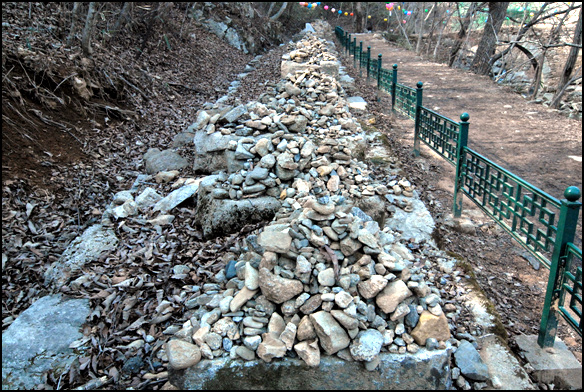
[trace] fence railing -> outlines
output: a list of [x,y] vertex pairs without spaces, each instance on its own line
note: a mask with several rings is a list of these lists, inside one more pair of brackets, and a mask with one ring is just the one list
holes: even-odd
[[370,46],[364,52],[362,40],[357,46],[357,39],[337,26],[335,32],[347,55],[354,57],[353,65],[366,70],[367,81],[376,80],[378,92],[385,91],[391,95],[391,110],[414,121],[414,155],[420,155],[420,140],[456,168],[453,210],[454,217],[460,217],[462,212],[462,196],[464,195],[497,223],[546,267],[550,270],[540,328],[538,342],[541,347],[550,347],[554,344],[559,314],[582,336],[582,251],[573,243],[581,205],[579,188],[569,186],[564,193],[565,199],[559,200],[551,196],[519,177],[476,152],[468,147],[469,115],[463,112],[459,122],[455,121],[423,106],[423,85],[420,81],[415,88],[398,83],[398,67],[395,63],[391,70],[382,68],[382,54],[372,59]]

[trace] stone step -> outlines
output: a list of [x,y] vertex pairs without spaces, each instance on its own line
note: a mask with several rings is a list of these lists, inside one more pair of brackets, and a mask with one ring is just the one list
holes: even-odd
[[217,390],[236,389],[243,390],[262,389],[285,390],[293,389],[304,390],[325,389],[329,390],[350,389],[401,390],[416,390],[420,389],[433,390],[451,389],[452,385],[450,374],[450,350],[432,350],[420,349],[417,353],[404,355],[398,354],[380,354],[378,369],[369,372],[361,362],[350,362],[334,356],[326,356],[321,359],[319,367],[309,367],[300,359],[288,358],[267,363],[262,360],[246,361],[223,358],[211,360],[202,360],[196,365],[183,370],[169,370],[169,382],[180,390]]

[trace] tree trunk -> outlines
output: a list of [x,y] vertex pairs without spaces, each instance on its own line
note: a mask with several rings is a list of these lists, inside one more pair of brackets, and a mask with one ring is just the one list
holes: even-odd
[[416,49],[416,54],[420,54],[423,35],[424,21],[424,11],[425,3],[423,2],[419,3],[419,7],[417,16],[419,20],[418,21],[418,35]]
[[[536,73],[534,80],[530,89],[530,98],[534,99],[537,95],[541,82],[545,58],[549,49],[550,45],[552,45],[558,41],[560,37],[561,30],[565,21],[569,15],[569,13],[565,13],[561,20],[551,33],[547,45],[543,46],[541,55],[540,60],[535,67]],[[517,44],[518,49],[522,47]],[[512,44],[510,48],[511,48],[516,44]],[[517,37],[514,41],[518,41]]]
[[[116,21],[111,35],[114,36],[125,26],[126,16],[131,5],[131,2],[125,2]],[[188,7],[187,5],[187,9],[188,11]]]
[[484,28],[483,34],[471,66],[471,70],[480,75],[488,75],[491,69],[491,65],[490,61],[496,49],[496,44],[498,40],[497,36],[506,17],[506,12],[510,2],[489,2],[489,15]]
[[72,17],[72,20],[69,34],[67,38],[67,44],[69,44],[70,45],[72,41],[75,34],[76,25],[77,19],[77,15],[80,3],[81,2],[74,2],[73,9],[71,13]]
[[547,48],[544,48],[542,52],[539,57],[538,64],[536,69],[536,73],[533,81],[528,91],[530,95],[530,99],[534,99],[537,95],[540,85],[542,77],[543,71],[543,66],[545,61],[545,57],[547,52]]
[[472,2],[469,7],[465,16],[465,17],[460,20],[461,27],[457,37],[457,39],[450,52],[448,66],[452,67],[466,35],[472,19],[472,17],[478,6],[477,2]]
[[563,72],[558,85],[556,93],[550,105],[553,109],[559,107],[561,96],[562,96],[566,86],[570,80],[582,43],[582,7],[579,14],[579,19],[574,31],[574,37],[572,43],[575,46],[572,46],[567,60],[564,67]]
[[437,56],[438,49],[440,46],[441,41],[443,34],[444,31],[448,25],[450,19],[453,13],[454,12],[450,12],[448,15],[448,17],[446,19],[446,23],[443,23],[441,28],[434,51],[433,55],[433,59],[436,60]]
[[282,14],[285,10],[287,6],[288,3],[286,2],[284,2],[279,10],[274,16],[270,17],[270,19],[274,21],[278,19]]
[[365,21],[366,17],[363,13],[362,4],[361,2],[357,2],[356,5],[355,19],[356,23],[355,30],[356,33],[361,33],[365,32]]
[[275,5],[275,2],[271,2],[267,12],[266,15],[269,17]]
[[81,44],[84,55],[91,56],[92,52],[91,44],[90,42],[92,26],[95,8],[95,2],[90,2],[82,37],[82,42]]

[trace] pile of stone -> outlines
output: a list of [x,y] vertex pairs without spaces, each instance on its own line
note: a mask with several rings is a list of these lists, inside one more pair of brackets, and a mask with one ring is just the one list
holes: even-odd
[[[233,108],[209,108],[200,112],[194,125],[197,159],[206,159],[205,163],[195,163],[196,168],[224,172],[206,177],[200,184],[197,209],[202,220],[210,219],[203,209],[211,211],[223,204],[235,209],[237,202],[257,203],[265,198],[278,201],[274,220],[258,234],[246,237],[247,250],[215,277],[215,283],[206,283],[198,293],[185,301],[190,317],[182,327],[172,326],[165,333],[175,335],[165,348],[171,368],[180,369],[196,364],[201,358],[211,359],[222,356],[252,360],[258,357],[267,362],[287,356],[300,357],[310,366],[319,366],[321,354],[336,355],[349,361],[364,361],[369,369],[375,369],[380,352],[415,353],[423,346],[428,350],[444,348],[451,334],[446,313],[456,311],[454,304],[444,304],[435,283],[432,263],[415,258],[398,233],[386,226],[387,214],[399,208],[411,211],[415,190],[408,180],[394,175],[377,179],[367,165],[354,157],[364,139],[361,127],[348,110],[343,88],[326,70],[327,62],[338,63],[331,44],[310,33],[282,60],[298,64],[299,68],[286,74],[282,82],[255,102]],[[203,202],[204,197],[217,203]]]

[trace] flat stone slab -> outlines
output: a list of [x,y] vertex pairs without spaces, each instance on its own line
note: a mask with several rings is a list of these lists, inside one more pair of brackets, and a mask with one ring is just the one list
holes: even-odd
[[367,103],[362,97],[356,96],[354,97],[348,97],[346,100],[348,105],[350,109],[354,109],[364,111],[368,110],[367,109]]
[[528,375],[515,357],[506,345],[502,343],[500,338],[495,335],[487,335],[480,338],[481,346],[480,355],[484,363],[488,366],[490,378],[493,387],[497,389],[518,390],[532,390],[537,389],[532,383]]
[[328,390],[349,389],[374,389],[413,390],[420,389],[435,390],[450,389],[452,385],[450,373],[450,350],[440,350],[430,351],[422,349],[416,353],[403,355],[384,353],[379,355],[380,363],[377,369],[371,372],[366,370],[362,362],[349,362],[334,356],[323,356],[318,367],[309,367],[302,360],[289,358],[269,363],[259,360],[250,361],[234,360],[227,358],[200,361],[197,365],[180,371],[169,369],[169,381],[175,386],[183,390],[212,389],[218,390],[231,389],[247,390],[258,389],[284,390],[289,389],[305,390],[324,389]]
[[525,358],[533,368],[536,379],[540,382],[547,383],[553,383],[556,389],[582,389],[582,367],[580,363],[561,340],[557,336],[553,347],[543,349],[537,344],[538,335],[519,335],[515,339],[518,346]]
[[103,252],[108,252],[116,248],[118,240],[113,230],[109,228],[106,228],[99,224],[87,228],[84,233],[73,240],[58,260],[49,267],[45,273],[45,285],[58,288],[67,283],[75,274],[79,272],[84,265],[98,259]]
[[80,329],[90,312],[88,299],[74,299],[58,294],[43,297],[36,301],[15,320],[2,335],[2,389],[21,389],[28,390],[35,389],[42,380],[43,375],[50,370],[58,377],[63,371],[67,370],[72,361],[78,356],[69,346],[74,341],[82,337]]
[[391,196],[396,200],[409,200],[412,204],[413,211],[407,212],[400,208],[396,208],[396,210],[392,217],[386,221],[386,226],[393,230],[402,232],[403,238],[414,238],[415,242],[420,243],[424,241],[433,244],[432,233],[435,227],[435,223],[430,213],[423,202],[417,197],[413,198],[409,198],[402,196]]

